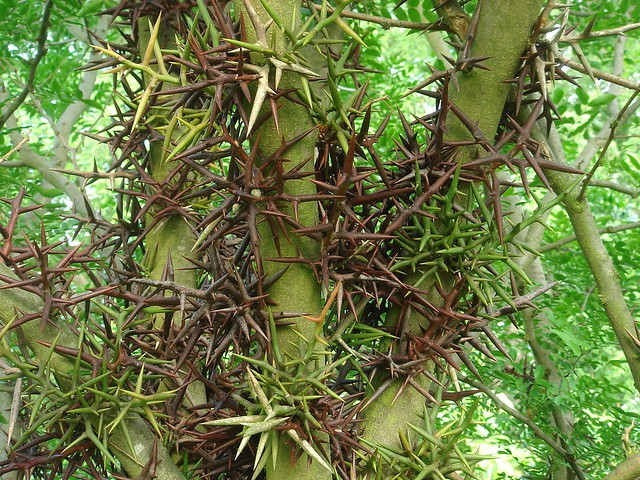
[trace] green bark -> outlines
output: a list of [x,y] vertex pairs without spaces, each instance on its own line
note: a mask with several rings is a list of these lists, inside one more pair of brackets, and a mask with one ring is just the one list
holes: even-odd
[[[575,175],[556,171],[544,171],[556,195],[563,195],[563,203],[584,256],[594,277],[602,304],[629,366],[636,388],[640,393],[640,349],[637,345],[635,321],[626,303],[618,274],[611,258],[602,241],[597,223],[591,211],[586,197],[580,197],[580,186]],[[562,146],[556,131],[552,128],[549,140],[549,145],[555,162],[566,164]],[[544,133],[539,126],[534,133],[537,138],[544,138]]]
[[[271,222],[264,216],[257,215],[258,245],[265,276],[274,275],[286,268],[285,273],[268,289],[269,299],[274,304],[271,308],[272,314],[289,313],[316,315],[322,310],[322,301],[319,284],[311,268],[304,263],[284,263],[269,260],[276,258],[302,258],[312,261],[319,259],[319,244],[310,238],[297,235],[288,226],[283,230],[278,222]],[[314,124],[307,108],[282,97],[278,102],[278,129],[271,115],[251,136],[252,143],[257,143],[257,163],[261,164],[284,144],[298,136],[313,129]],[[310,180],[313,176],[317,133],[313,131],[291,146],[281,157],[282,171],[286,172],[301,164],[300,172],[310,173],[310,177],[286,180],[282,186],[282,192],[292,196],[316,194],[316,187]],[[330,479],[330,473],[316,462],[311,462],[306,454],[298,458],[299,450],[281,434],[278,449],[278,460],[274,469],[271,462],[267,462],[267,476],[268,480],[313,479]],[[278,347],[284,358],[297,359],[304,354],[319,333],[317,325],[301,316],[289,319],[290,325],[277,327],[276,331]],[[296,210],[289,201],[278,205],[279,210],[295,219],[297,223],[304,227],[316,225],[318,221],[318,211],[315,202],[301,202]],[[299,15],[301,4],[300,0],[270,1],[271,7],[279,17],[287,21]],[[273,26],[266,31],[270,44],[275,46],[276,51],[283,52],[287,47],[283,33]],[[284,72],[279,89],[301,89],[300,77],[296,74]],[[254,27],[245,9],[241,8],[248,42],[257,41]],[[252,0],[248,3],[255,9],[263,26],[270,22],[270,18],[259,0]],[[252,62],[259,65],[265,63],[261,55],[253,55]],[[263,113],[269,112],[269,107],[264,107]],[[300,17],[294,20],[299,25]]]
[[[471,57],[489,57],[484,63],[490,70],[474,69],[468,72],[459,72],[455,82],[450,82],[449,95],[451,100],[482,132],[484,136],[491,141],[495,135],[500,117],[509,92],[509,85],[506,81],[512,79],[518,68],[521,56],[528,44],[530,35],[543,3],[539,0],[496,0],[492,1],[481,1],[475,14],[479,15],[477,28],[471,50]],[[393,448],[400,448],[398,430],[407,430],[406,423],[419,423],[424,400],[413,388],[407,388],[398,397],[398,391],[402,386],[401,382],[396,382],[365,411],[362,436],[366,440]],[[450,111],[447,120],[446,140],[453,141],[474,138],[461,121]],[[463,161],[472,159],[476,151],[463,150],[458,158]],[[420,322],[419,315],[411,315],[409,322]]]
[[[150,280],[168,280],[186,288],[196,288],[196,270],[192,261],[194,257],[193,248],[197,240],[193,230],[181,213],[175,213],[160,219],[149,232],[145,239],[146,254],[143,262]],[[180,164],[174,160],[167,160],[169,153],[163,150],[163,143],[172,144],[159,140],[151,144],[149,173],[154,180],[160,183],[168,181],[170,173]],[[205,404],[207,400],[204,384],[198,381],[189,383],[183,400],[190,406]],[[143,18],[138,23],[141,53],[145,52],[150,36],[149,21],[154,19]],[[166,28],[161,30],[158,41],[162,48],[175,45],[174,30]],[[173,131],[171,140],[175,141],[185,134],[185,128],[178,126]],[[154,327],[161,332],[165,315],[157,315],[153,320]],[[146,218],[147,224],[152,224],[156,220],[157,208],[152,208]],[[160,117],[156,121],[156,127],[165,127],[171,122],[171,118]],[[174,324],[181,322],[182,318],[180,313],[176,311],[171,319]],[[179,100],[179,96],[165,97],[165,101]],[[169,269],[172,271],[172,278],[163,278]],[[162,391],[168,387],[164,382],[160,387]]]
[[[529,43],[531,32],[544,2],[540,0],[487,0],[479,2],[478,11],[474,14],[479,16],[478,25],[470,53],[471,58],[490,57],[481,63],[490,70],[473,69],[469,72],[458,72],[455,82],[451,82],[449,89],[450,99],[467,117],[477,124],[478,128],[489,141],[493,140],[511,85],[507,82],[513,78],[521,61],[521,57]],[[454,114],[450,113],[447,118],[447,139],[452,140],[462,140],[474,138]]]
[[[6,381],[0,381],[0,462],[5,461],[8,457],[11,450],[9,439],[9,429],[13,398],[13,391],[16,386],[16,382]],[[2,480],[18,480],[18,472],[11,472],[2,476]],[[20,434],[18,427],[18,431],[14,430],[11,438],[14,439]],[[0,372],[3,372],[3,365],[0,363]],[[3,373],[8,375],[8,372]]]

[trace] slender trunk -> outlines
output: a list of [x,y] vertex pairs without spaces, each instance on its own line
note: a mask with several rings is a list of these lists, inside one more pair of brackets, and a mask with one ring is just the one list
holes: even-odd
[[[550,422],[555,428],[560,438],[568,442],[573,433],[573,419],[570,411],[565,408],[554,400],[559,397],[563,388],[564,380],[557,366],[553,361],[551,352],[539,339],[547,338],[549,333],[549,321],[543,311],[532,309],[527,309],[522,312],[524,323],[525,336],[537,364],[543,368],[543,374],[551,388],[549,399],[551,405]],[[523,268],[528,277],[536,285],[543,285],[548,282],[540,259],[529,253],[525,258]],[[553,480],[570,480],[574,478],[573,473],[562,456],[553,451],[551,470]],[[541,244],[543,228],[536,224],[535,231],[528,235],[527,244],[535,249]]]
[[[519,65],[521,55],[528,44],[530,33],[543,3],[539,0],[498,0],[490,2],[480,2],[476,12],[478,23],[469,57],[489,57],[484,63],[490,70],[473,69],[469,72],[459,72],[455,82],[451,82],[449,89],[450,99],[468,118],[474,121],[487,139],[493,139],[510,87],[506,81],[512,79]],[[363,438],[372,443],[400,449],[399,431],[406,432],[408,423],[418,423],[423,411],[424,399],[417,391],[409,387],[399,394],[403,382],[395,382],[366,410],[363,425]],[[451,112],[447,120],[448,141],[472,139],[469,131]],[[472,160],[475,150],[462,150],[458,158],[462,161]],[[423,319],[417,314],[411,314],[409,320],[410,328],[416,328]]]
[[[640,350],[636,333],[635,321],[625,301],[620,280],[612,260],[603,243],[595,220],[588,203],[586,197],[580,198],[580,184],[575,175],[554,171],[546,171],[545,173],[556,195],[563,195],[563,203],[572,225],[578,242],[587,261],[598,288],[600,299],[624,354],[630,369],[636,389],[640,392]],[[552,127],[549,137],[549,146],[555,162],[566,164],[565,157],[559,137],[556,130]],[[544,141],[544,133],[539,126],[534,134]]]
[[[268,290],[269,299],[273,304],[270,312],[276,317],[281,313],[294,313],[310,315],[318,315],[322,308],[320,286],[311,268],[305,263],[285,263],[269,260],[277,258],[294,260],[302,257],[309,262],[319,260],[319,245],[315,240],[297,235],[291,228],[263,215],[257,215],[258,247],[265,277],[285,272]],[[261,165],[284,144],[305,133],[310,132],[292,145],[273,162],[281,166],[281,171],[286,172],[298,167],[300,173],[309,173],[308,177],[285,180],[281,186],[283,192],[291,196],[316,194],[316,187],[310,180],[314,172],[316,134],[311,116],[306,107],[282,97],[277,102],[277,125],[271,114],[250,137],[257,149],[257,164]],[[296,459],[300,450],[280,435],[278,442],[278,459],[274,468],[272,462],[267,462],[267,476],[268,480],[313,479],[331,478],[329,472],[316,462],[311,462],[306,454]],[[277,346],[284,359],[299,359],[321,333],[317,325],[301,316],[287,319],[291,324],[276,328]],[[278,209],[304,227],[316,225],[318,221],[318,211],[315,202],[303,202],[295,209],[291,203],[278,204]],[[292,19],[300,25],[301,0],[269,1],[270,6],[281,19]],[[292,89],[301,91],[300,79],[297,73],[285,72],[280,83],[280,90]],[[287,48],[283,32],[274,27],[268,30],[269,40],[276,50],[282,52]],[[271,19],[259,0],[250,0],[249,3],[257,13],[264,27]],[[243,8],[243,21],[247,34],[247,41],[253,42],[257,40],[254,26]],[[259,64],[265,62],[259,55],[254,55],[253,62]],[[265,174],[276,175],[277,170],[271,170]],[[322,361],[315,357],[314,364]],[[269,108],[263,108],[263,112],[268,112]]]
[[[10,381],[2,381],[0,384],[0,462],[7,460],[11,449],[11,445],[10,440],[15,439],[20,432],[14,430],[10,438],[10,428],[12,412],[13,398],[13,393],[16,386],[16,382]],[[18,472],[13,472],[0,476],[4,480],[16,480],[18,477]],[[10,372],[3,372],[4,366],[0,362],[0,373],[7,376]]]

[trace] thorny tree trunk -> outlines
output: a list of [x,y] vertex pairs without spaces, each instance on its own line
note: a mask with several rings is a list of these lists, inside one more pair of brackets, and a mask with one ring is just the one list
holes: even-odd
[[[543,2],[536,0],[502,0],[491,2],[481,2],[477,12],[477,30],[471,46],[470,58],[488,57],[487,64],[489,71],[475,69],[468,73],[459,73],[457,80],[450,85],[452,101],[468,118],[477,123],[479,129],[486,138],[493,139],[510,88],[506,81],[512,78],[520,64],[521,55],[529,41],[529,36],[537,18]],[[407,431],[407,424],[418,424],[423,411],[424,396],[409,387],[396,399],[403,382],[396,382],[365,411],[364,438],[375,444],[396,447],[400,446],[398,431]],[[454,115],[449,115],[448,140],[467,140],[470,135],[468,129],[458,121]],[[474,158],[474,152],[465,151],[459,157],[460,161],[467,161]],[[414,325],[420,325],[421,317],[415,314],[409,317],[409,323]]]
[[[292,313],[317,316],[322,308],[320,287],[309,265],[301,263],[290,263],[282,273],[284,263],[270,259],[295,259],[301,257],[311,261],[319,260],[319,245],[315,240],[297,235],[288,226],[284,232],[283,227],[264,217],[257,217],[259,240],[258,248],[262,262],[262,266],[267,277],[282,274],[269,289],[269,298],[272,303],[271,314]],[[287,171],[299,165],[301,173],[314,172],[317,132],[307,108],[286,98],[280,98],[277,103],[277,126],[272,115],[251,135],[257,151],[257,162],[261,164],[285,144],[302,135],[307,135],[292,145],[275,162],[282,162],[283,171]],[[267,462],[267,478],[271,480],[281,480],[296,479],[305,480],[330,478],[329,472],[303,454],[301,458],[297,458],[299,449],[283,434],[279,437],[278,458],[275,469],[271,461]],[[308,319],[300,316],[289,319],[291,325],[277,328],[275,333],[278,348],[285,361],[298,359],[317,342],[316,337],[323,334],[321,327]],[[317,225],[318,211],[315,202],[304,202],[299,204],[295,212],[291,203],[280,205],[281,211],[295,219],[303,228]],[[292,21],[294,31],[300,24],[301,0],[285,0],[269,3],[280,18]],[[315,186],[308,177],[287,180],[283,186],[283,193],[293,196],[316,194]],[[285,71],[279,88],[301,90],[299,74]],[[284,34],[275,28],[269,28],[268,33],[270,44],[275,46],[276,52],[286,48]],[[243,7],[241,18],[242,25],[247,29],[247,41],[254,43],[257,39],[252,20]],[[256,11],[263,28],[271,19],[259,0],[250,0],[247,4]],[[265,61],[254,53],[255,63],[259,65]],[[262,111],[269,113],[271,109],[267,105]],[[311,362],[323,361],[316,357]]]
[[[493,140],[509,89],[507,81],[513,77],[542,4],[540,0],[496,0],[479,3],[469,58],[489,57],[485,63],[491,70],[460,72],[449,86],[450,99],[474,123],[485,138]],[[317,316],[322,310],[321,288],[311,268],[303,262],[289,262],[283,274],[268,289],[271,314],[288,314],[289,325],[276,327],[272,333],[277,340],[275,345],[284,359],[296,360],[322,341],[321,327],[304,316]],[[314,146],[317,138],[310,112],[301,104],[280,96],[276,104],[278,123],[271,117],[257,126],[250,139],[260,164],[287,142],[307,132],[302,139],[293,143],[281,156],[282,164],[289,168],[300,166],[299,173],[311,172],[316,154]],[[196,287],[190,262],[195,236],[186,220],[179,215],[169,215],[163,219],[147,237],[146,265],[153,280],[168,280],[182,287]],[[402,381],[396,381],[364,410],[362,437],[371,444],[383,447],[399,447],[401,434],[406,433],[408,423],[419,423],[424,403],[422,394],[410,387],[402,390]],[[139,416],[125,419],[130,431],[128,436],[120,427],[109,438],[110,447],[131,477],[146,476],[145,466],[152,463],[158,480],[179,480],[182,475],[148,425]],[[257,215],[258,237],[254,239],[266,277],[282,273],[282,259],[316,261],[319,255],[319,243],[295,233],[290,227],[282,228],[270,219]],[[267,479],[274,480],[329,478],[330,474],[316,462],[299,453],[298,447],[284,440],[281,436],[276,465],[267,462]],[[49,324],[42,329],[32,322],[21,327],[21,332],[43,365],[47,363],[48,349],[37,342],[44,337],[59,339],[59,345],[73,347],[79,340],[71,333]],[[0,294],[0,313],[3,325],[11,323],[18,307],[24,312],[42,310],[38,298],[22,291],[2,290]],[[279,206],[282,213],[292,216],[301,227],[314,226],[318,221],[318,206],[313,202],[302,202],[296,209],[289,204]],[[307,177],[284,181],[283,190],[292,197],[315,194],[317,188]],[[301,0],[286,0],[269,3],[279,17],[298,21]],[[447,124],[447,141],[470,140],[469,129],[450,115]],[[156,144],[151,147],[151,174],[157,183],[167,178],[162,163],[163,154]],[[59,375],[61,385],[65,383],[63,372],[72,370],[69,358],[55,354],[48,363]],[[272,21],[259,0],[248,0],[244,3],[258,12],[258,20],[265,25]],[[281,88],[299,89],[299,76],[285,72]],[[409,312],[407,332],[419,331],[421,319],[417,312]],[[268,31],[275,49],[282,49],[285,44],[276,28]],[[244,15],[243,22],[250,43],[257,39],[250,19]],[[458,162],[474,159],[478,152],[473,149],[459,150]],[[322,354],[311,356],[310,364],[323,363]],[[598,281],[606,296],[605,272]],[[2,266],[0,273],[11,278],[11,273]],[[252,62],[260,65],[260,55],[253,55]],[[251,191],[252,197],[260,199],[260,191]],[[580,241],[580,222],[574,221]],[[204,397],[190,403],[204,403]],[[320,444],[324,437],[320,435],[315,444]],[[625,353],[634,345],[627,343]],[[616,332],[629,325],[626,321]],[[148,221],[154,222],[152,211]]]
[[[109,437],[109,447],[130,477],[136,478],[153,458],[157,459],[156,480],[182,480],[183,476],[171,458],[168,451],[162,446],[162,441],[158,439],[150,426],[139,415],[129,415]],[[71,385],[70,373],[74,370],[73,360],[56,353],[51,354],[49,347],[42,345],[40,341],[56,341],[57,345],[73,348],[78,344],[78,338],[67,328],[60,329],[50,323],[41,328],[37,319],[20,327],[20,337],[25,345],[33,351],[39,365],[46,365],[55,373],[58,384],[68,389]],[[42,312],[42,301],[35,295],[23,291],[13,290],[0,290],[0,319],[3,325],[13,322],[18,313]],[[13,272],[0,262],[0,275],[7,277],[14,277]],[[13,359],[9,352],[2,351],[3,355]]]

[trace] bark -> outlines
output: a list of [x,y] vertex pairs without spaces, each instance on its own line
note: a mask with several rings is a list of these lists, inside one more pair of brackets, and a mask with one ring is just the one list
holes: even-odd
[[636,455],[627,459],[616,467],[615,469],[604,478],[604,480],[637,480],[640,476],[640,455]]
[[[297,235],[287,226],[284,232],[280,226],[263,216],[257,215],[259,237],[258,246],[264,272],[267,276],[279,273],[286,267],[286,272],[268,289],[269,299],[275,304],[271,308],[273,315],[283,312],[316,315],[322,310],[320,286],[311,268],[307,264],[274,262],[269,259],[278,257],[314,261],[319,259],[319,246],[316,241]],[[309,180],[314,170],[316,133],[313,129],[314,124],[307,108],[282,97],[278,101],[278,129],[271,115],[251,136],[252,142],[257,144],[257,164],[262,163],[285,143],[306,132],[312,132],[293,145],[282,155],[282,171],[287,171],[298,165],[303,164],[300,171],[310,173],[310,177],[285,181],[282,187],[284,193],[294,196],[316,194],[315,185]],[[267,462],[267,480],[311,479],[330,479],[330,473],[316,462],[311,462],[306,454],[296,459],[300,450],[280,436],[278,449],[278,460],[274,469],[271,462]],[[303,355],[321,332],[316,324],[300,316],[289,320],[293,323],[288,326],[277,327],[277,341],[279,349],[284,358],[296,359]],[[279,205],[280,210],[294,218],[301,226],[308,227],[318,223],[318,210],[314,202],[303,202],[295,212],[291,203]],[[301,0],[270,1],[270,6],[281,19],[290,19],[300,13]],[[284,36],[277,28],[273,27],[267,31],[268,38],[278,51],[283,51],[287,48]],[[300,81],[297,74],[284,72],[279,90],[300,89]],[[259,0],[249,0],[264,25],[268,24],[270,18]],[[251,21],[243,9],[243,20],[247,33],[247,41],[256,42],[256,34]],[[265,61],[260,55],[253,55],[252,62],[259,65]],[[300,18],[295,18],[296,23],[300,25]],[[268,106],[262,110],[268,112]]]
[[[157,219],[157,209],[151,209],[146,218],[147,224],[155,225],[145,238],[146,253],[143,263],[151,280],[167,280],[186,288],[195,288],[197,281],[193,260],[195,260],[193,248],[197,240],[192,228],[182,214],[178,213],[171,214]],[[163,139],[150,144],[150,176],[160,184],[166,183],[172,171],[179,165],[179,161],[167,160],[169,153],[163,150]],[[188,406],[203,405],[207,400],[203,382],[190,382],[186,390],[184,399]],[[140,49],[143,55],[150,37],[149,22],[156,20],[144,18],[138,22],[140,37]],[[173,35],[175,32],[169,28],[165,28],[160,33],[158,41],[163,49],[174,45]],[[164,315],[157,315],[153,321],[155,330],[162,331]],[[171,141],[178,139],[185,133],[184,128],[175,127]],[[175,313],[172,318],[172,323],[180,329],[182,320],[180,313]],[[160,127],[164,127],[170,122],[170,118],[159,118]],[[179,98],[165,97],[165,101],[179,100]],[[170,387],[163,383],[160,388]],[[189,374],[186,372],[179,372],[185,376]]]
[[[520,57],[528,44],[530,32],[537,18],[542,5],[541,0],[497,0],[480,2],[475,15],[479,16],[477,29],[470,53],[471,57],[490,57],[484,62],[490,71],[474,69],[469,72],[459,72],[455,82],[451,82],[449,94],[451,99],[465,115],[475,122],[486,138],[493,139],[509,90],[509,85],[505,82],[513,77],[520,63]],[[397,381],[365,411],[362,436],[367,441],[394,448],[401,448],[397,432],[407,429],[407,423],[419,424],[425,399],[412,388],[407,388],[398,396],[402,383]],[[472,137],[461,122],[450,112],[447,123],[447,140],[466,140]],[[411,314],[408,321],[415,326],[422,320],[418,314]],[[460,160],[473,158],[474,152],[463,151]]]

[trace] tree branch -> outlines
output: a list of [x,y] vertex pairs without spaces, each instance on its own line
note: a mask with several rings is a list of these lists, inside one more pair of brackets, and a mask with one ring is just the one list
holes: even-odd
[[[436,31],[447,30],[446,26],[439,22],[430,23],[426,22],[419,22],[405,21],[361,13],[343,9],[340,15],[343,17],[381,25],[385,30],[391,28],[398,28],[422,31]],[[322,10],[324,6],[313,3],[313,7],[318,11]],[[331,13],[335,10],[333,7],[327,7],[327,11]]]
[[[636,389],[640,392],[640,349],[636,346],[637,339],[631,337],[631,333],[636,331],[634,319],[626,303],[616,269],[602,241],[596,222],[585,198],[580,199],[576,190],[578,183],[574,175],[553,170],[545,170],[545,174],[557,196],[563,194],[563,203],[572,225],[577,239],[597,284],[602,303],[631,371]],[[552,126],[547,137],[543,126],[537,125],[532,135],[543,144],[548,140],[548,153],[556,164],[566,164],[563,148],[557,130]]]
[[632,107],[635,99],[640,93],[640,90],[636,90],[630,97],[611,124],[609,128],[609,134],[601,151],[598,157],[584,179],[578,198],[579,200],[583,200],[590,182],[595,174],[596,170],[601,164],[611,143],[613,142],[616,130],[621,123],[623,123],[623,118]]
[[[22,145],[18,151],[20,158],[20,162],[24,165],[37,170],[47,182],[65,194],[71,200],[74,212],[82,216],[88,216],[87,206],[84,200],[84,195],[77,185],[62,174],[52,169],[56,165],[52,165],[46,158],[39,155],[30,147],[27,140],[18,133],[18,127],[14,116],[12,115],[7,119],[7,123],[12,130],[9,134],[10,139],[14,145]],[[5,161],[0,167],[7,167],[11,165]]]
[[640,195],[640,189],[627,186],[611,181],[595,179],[590,180],[590,185],[592,186],[610,189],[630,196],[634,199]]
[[632,457],[628,458],[621,463],[611,472],[602,480],[637,480],[640,476],[640,454]]
[[[10,381],[0,381],[0,462],[6,460],[11,449],[10,423],[12,415],[13,393],[16,386],[16,382]],[[0,375],[9,377],[10,373],[10,368],[0,357]],[[3,480],[17,480],[18,476],[18,471],[11,474],[6,474],[2,476]],[[15,429],[13,436],[15,438]]]
[[527,416],[510,406],[499,398],[488,386],[472,378],[460,377],[458,378],[468,384],[481,391],[494,402],[495,405],[516,419],[528,426],[533,431],[534,435],[549,445],[552,449],[565,458],[579,479],[584,480],[585,478],[584,474],[576,462],[575,456],[569,451],[541,429]]
[[591,75],[604,81],[624,87],[631,90],[640,90],[640,84],[634,83],[624,78],[592,68],[588,70],[584,65],[562,56],[558,56],[557,60],[561,63],[571,68],[584,74]]
[[[480,2],[476,13],[478,22],[469,57],[474,58],[486,58],[487,70],[475,69],[468,72],[459,72],[449,91],[451,101],[489,138],[493,138],[510,88],[506,81],[512,78],[520,63],[520,55],[526,48],[532,28],[542,7],[542,2],[537,0],[496,0],[491,2]],[[403,388],[402,381],[395,381],[364,411],[363,438],[372,443],[392,448],[403,448],[399,441],[398,431],[406,431],[408,423],[416,424],[420,422],[425,398],[413,388]],[[447,141],[468,140],[470,133],[452,114],[447,119]],[[409,312],[407,320],[408,330],[420,332],[422,317],[416,312]],[[420,277],[420,271],[413,280]],[[429,289],[423,285],[422,290]]]
[[[564,379],[552,356],[552,352],[538,339],[548,338],[549,330],[549,320],[541,309],[528,308],[521,311],[524,322],[525,338],[530,348],[536,363],[543,368],[543,377],[553,390],[548,401],[550,413],[549,421],[556,431],[555,439],[559,437],[566,441],[571,438],[573,431],[573,416],[571,412],[560,404],[552,400],[553,395],[562,391]],[[528,246],[527,250],[523,251],[513,246],[511,250],[515,260],[534,284],[541,285],[547,284],[547,279],[540,257],[532,252],[538,250],[544,234],[544,225],[549,213],[548,209],[545,214],[536,222],[517,234],[517,239],[523,244]],[[550,474],[554,480],[569,480],[574,477],[563,456],[551,451]],[[525,207],[518,202],[515,196],[510,196],[505,199],[509,207],[508,217],[513,225],[518,225],[525,218]],[[550,204],[557,196],[550,192],[540,201],[540,205]],[[529,286],[521,285],[524,289]]]
[[[83,193],[77,185],[57,170],[63,169],[71,155],[72,150],[68,143],[72,128],[86,108],[85,100],[90,98],[97,76],[97,71],[86,71],[83,75],[79,85],[81,97],[70,104],[64,111],[57,122],[49,121],[51,127],[56,138],[56,142],[53,149],[52,161],[39,155],[28,144],[28,138],[21,136],[15,116],[11,114],[6,117],[5,121],[11,129],[9,136],[14,146],[10,153],[19,152],[21,164],[37,170],[47,182],[65,194],[73,204],[73,212],[84,217],[88,217],[88,210]],[[101,16],[96,29],[96,35],[104,35],[111,19],[107,16]],[[100,59],[99,53],[92,53],[89,61]],[[4,162],[2,167],[14,167],[17,165]],[[85,41],[89,40],[88,35]]]
[[[612,226],[601,228],[597,231],[600,235],[610,233],[616,233],[624,231],[629,230],[640,228],[640,222],[635,222],[616,226]],[[538,251],[542,253],[553,250],[572,242],[576,240],[576,235],[574,234],[554,242],[541,246]]]
[[0,116],[0,128],[1,130],[8,119],[18,108],[24,101],[34,85],[37,68],[41,60],[46,53],[46,42],[50,19],[50,16],[53,4],[53,0],[47,0],[45,5],[41,24],[37,41],[37,50],[33,59],[32,59],[27,81],[23,89]]
[[633,23],[610,29],[605,29],[597,31],[591,31],[578,35],[574,35],[564,36],[560,38],[559,42],[566,43],[574,43],[579,41],[596,39],[611,36],[621,35],[629,31],[640,28],[640,23]]

